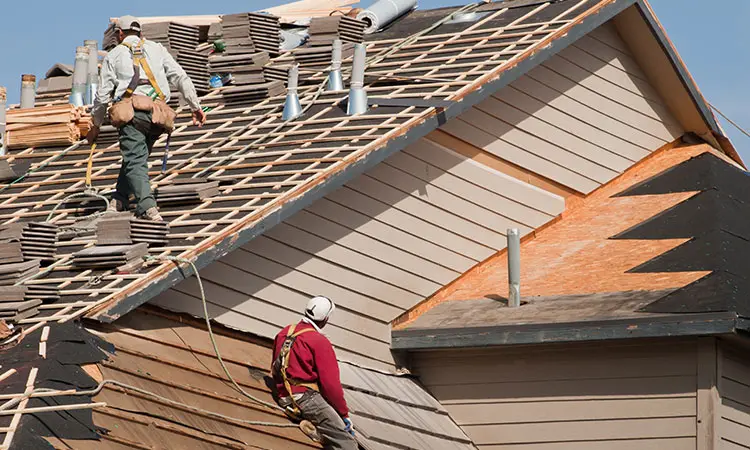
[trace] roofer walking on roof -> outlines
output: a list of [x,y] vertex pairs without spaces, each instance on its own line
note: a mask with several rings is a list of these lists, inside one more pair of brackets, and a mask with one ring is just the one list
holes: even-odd
[[206,116],[202,109],[193,83],[182,68],[161,44],[144,39],[141,35],[141,26],[137,18],[123,15],[116,23],[119,45],[108,53],[103,61],[98,89],[92,112],[92,128],[87,138],[92,144],[96,141],[109,103],[113,101],[109,114],[112,125],[118,128],[122,162],[115,193],[107,211],[127,211],[131,193],[136,201],[136,216],[156,221],[162,221],[150,186],[148,174],[148,158],[155,142],[164,132],[171,133],[174,127],[175,112],[166,103],[170,98],[170,84],[176,86],[191,109],[194,124],[201,126],[206,122]]
[[341,382],[338,364],[332,344],[321,332],[335,309],[334,303],[326,297],[318,296],[309,301],[302,320],[298,323],[286,327],[275,337],[272,367],[272,372],[279,395],[279,403],[292,418],[308,420],[316,426],[323,439],[324,449],[356,450],[357,446]]

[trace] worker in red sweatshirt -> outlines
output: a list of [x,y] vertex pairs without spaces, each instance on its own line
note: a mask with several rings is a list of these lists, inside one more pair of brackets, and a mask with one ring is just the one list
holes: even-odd
[[331,343],[320,331],[327,324],[335,308],[334,303],[326,297],[318,296],[309,301],[302,320],[281,330],[275,338],[272,366],[272,372],[279,396],[279,403],[292,418],[311,421],[317,428],[325,449],[350,450],[357,450],[353,428],[340,379],[340,374],[337,359]]

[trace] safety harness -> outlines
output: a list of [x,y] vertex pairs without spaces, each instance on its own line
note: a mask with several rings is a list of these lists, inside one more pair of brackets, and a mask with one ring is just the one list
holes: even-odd
[[[157,82],[154,74],[145,56],[143,48],[146,39],[141,39],[137,45],[130,44],[122,41],[122,45],[129,49],[133,59],[133,63],[134,75],[122,98],[128,98],[132,96],[137,88],[140,84],[140,69],[142,68],[146,75],[149,83],[158,97],[154,100],[161,100],[166,102],[166,97],[160,88]],[[162,173],[165,173],[169,154],[169,148],[171,137],[171,130],[167,134],[167,139],[165,145],[165,151],[162,162]]]
[[289,377],[287,372],[292,348],[298,337],[303,334],[314,330],[311,328],[306,328],[295,332],[297,324],[291,324],[288,329],[287,335],[282,345],[279,353],[273,364],[273,369],[275,373],[281,376],[284,386],[291,400],[291,404],[285,408],[285,413],[294,419],[299,419],[301,415],[301,411],[292,391],[292,386],[300,386],[318,392],[320,391],[318,384],[314,383],[305,382]]

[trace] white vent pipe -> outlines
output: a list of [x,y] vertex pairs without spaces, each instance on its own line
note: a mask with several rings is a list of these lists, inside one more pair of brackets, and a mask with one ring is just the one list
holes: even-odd
[[332,46],[332,57],[331,68],[328,76],[327,91],[341,91],[345,89],[341,72],[342,54],[342,41],[339,39],[334,39]]
[[511,307],[519,307],[521,304],[520,279],[520,233],[517,228],[507,229],[507,245],[508,267],[508,280],[509,288],[508,305]]
[[88,77],[89,49],[83,46],[76,47],[76,52],[72,85],[72,89],[70,97],[70,104],[81,107],[85,104],[87,77]]
[[298,87],[299,65],[295,63],[290,69],[288,73],[287,94],[282,115],[282,119],[285,121],[295,119],[300,115],[302,110],[298,96]]
[[85,40],[84,44],[89,50],[87,69],[86,94],[86,99],[85,97],[86,104],[93,104],[98,86],[99,71],[98,68],[98,42],[95,40]]
[[361,114],[367,111],[368,107],[368,100],[366,91],[364,89],[364,77],[366,54],[366,45],[362,43],[355,44],[349,95],[347,110],[347,115]]
[[35,106],[36,88],[36,76],[32,74],[22,74],[21,91],[20,108],[32,108]]

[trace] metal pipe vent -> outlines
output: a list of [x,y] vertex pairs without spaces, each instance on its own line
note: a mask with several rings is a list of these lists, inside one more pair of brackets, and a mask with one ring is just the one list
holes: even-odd
[[355,44],[351,79],[347,110],[347,115],[361,114],[367,111],[368,107],[368,100],[366,91],[364,89],[364,77],[366,54],[366,45],[362,43]]
[[87,77],[88,77],[89,49],[83,46],[78,46],[76,50],[73,78],[71,95],[70,96],[70,103],[76,106],[82,106],[85,104]]
[[520,233],[517,228],[507,229],[507,244],[508,266],[508,282],[509,286],[508,305],[511,307],[519,307],[521,304],[520,279]]
[[98,42],[95,40],[85,40],[84,44],[89,50],[87,69],[86,94],[86,99],[85,97],[86,104],[93,104],[98,86],[99,71],[98,66]]
[[327,91],[343,91],[344,87],[343,78],[341,73],[342,53],[342,41],[339,39],[334,39],[332,46],[332,57],[331,68],[328,76]]
[[295,63],[290,69],[288,75],[287,90],[287,94],[282,115],[282,119],[285,121],[295,119],[300,115],[302,110],[298,96],[298,87],[299,65]]
[[35,75],[31,74],[22,75],[21,89],[20,108],[32,108],[35,106],[36,86],[36,79]]

